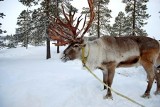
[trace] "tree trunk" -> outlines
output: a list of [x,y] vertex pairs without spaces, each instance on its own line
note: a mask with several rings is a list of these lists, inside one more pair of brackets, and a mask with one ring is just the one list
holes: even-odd
[[132,14],[133,18],[132,26],[133,24],[132,29],[132,35],[135,36],[135,24],[136,20],[135,22],[136,18],[135,20],[136,16],[135,18],[136,8],[136,0],[134,0],[134,9]]
[[98,3],[98,14],[97,27],[97,35],[99,39],[100,37],[100,0]]
[[28,15],[28,7],[27,9],[27,13],[25,15],[24,20],[26,21],[25,26],[25,46],[27,50],[28,48],[28,20],[29,22]]
[[120,22],[120,25],[119,36],[122,36],[122,24]]
[[[60,48],[61,47],[57,46],[57,53],[60,53]],[[58,41],[57,42],[58,44]]]
[[27,30],[26,39],[26,49],[28,49],[28,32]]
[[47,38],[47,48],[46,46],[47,50],[46,59],[47,59],[51,58],[50,47],[50,41],[48,37]]
[[[59,17],[58,7],[59,5],[58,0],[56,0],[56,17]],[[58,48],[60,48],[57,44],[57,53],[60,53],[60,49]],[[57,42],[58,44],[58,41]]]
[[[47,44],[47,48],[46,46],[47,50],[46,54],[47,52],[46,56],[46,60],[47,59],[51,58],[50,45],[50,41],[48,37],[48,30],[47,32],[48,28],[48,24],[47,25],[46,30],[46,34],[47,38],[46,36],[47,41],[46,39]],[[49,6],[50,0],[45,0],[46,4],[46,12],[47,20],[49,20]],[[48,21],[46,22],[48,23]]]

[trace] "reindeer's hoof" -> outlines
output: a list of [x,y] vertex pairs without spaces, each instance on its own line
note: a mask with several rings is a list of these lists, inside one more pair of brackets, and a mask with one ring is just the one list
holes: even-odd
[[156,90],[154,94],[156,95],[160,95],[160,90],[157,90],[157,92]]
[[112,95],[107,95],[102,98],[104,99],[109,99],[113,100],[113,99]]
[[150,94],[146,93],[145,93],[140,97],[144,98],[148,98],[147,99],[151,98]]

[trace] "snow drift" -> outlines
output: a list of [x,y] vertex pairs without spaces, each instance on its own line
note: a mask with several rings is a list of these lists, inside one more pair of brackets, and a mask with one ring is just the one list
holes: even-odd
[[[0,50],[0,107],[139,107],[131,102],[130,102],[123,98],[113,93],[113,100],[102,99],[106,94],[106,90],[103,90],[103,85],[98,81],[88,72],[82,68],[81,62],[77,60],[73,61],[70,61],[66,63],[61,62],[60,58],[60,54],[56,54],[56,47],[52,46],[52,58],[48,60],[45,59],[46,48],[42,46],[40,47],[30,47],[27,51],[25,48],[7,49]],[[147,84],[145,70],[141,67],[133,68],[122,68],[116,69],[116,72],[112,88],[117,91],[127,96],[148,107],[159,107],[160,103],[160,95],[156,96],[153,94],[156,89],[156,84],[153,85],[151,92],[151,99],[145,99],[140,97],[145,90]],[[102,79],[102,74],[100,70],[96,70],[94,73],[100,78]],[[62,47],[61,51],[64,49]]]

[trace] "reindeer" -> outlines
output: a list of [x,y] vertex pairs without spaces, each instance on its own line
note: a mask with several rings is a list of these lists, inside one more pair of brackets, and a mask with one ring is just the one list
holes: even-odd
[[[140,65],[144,68],[147,74],[148,82],[148,84],[146,90],[142,96],[144,98],[149,98],[150,96],[150,91],[154,80],[157,73],[155,73],[155,66],[157,66],[160,61],[160,44],[154,39],[148,37],[142,36],[134,36],[118,37],[104,36],[98,39],[91,41],[87,42],[83,40],[84,35],[88,30],[92,23],[94,19],[94,13],[93,0],[88,0],[88,2],[90,9],[90,18],[87,24],[85,25],[86,21],[86,17],[85,16],[84,23],[82,29],[78,29],[79,23],[82,21],[81,16],[77,19],[77,23],[74,25],[75,19],[74,21],[74,16],[75,12],[69,12],[69,15],[66,14],[64,10],[64,6],[62,6],[63,10],[63,13],[66,21],[63,21],[58,18],[57,17],[56,22],[50,24],[49,31],[49,37],[54,40],[58,40],[59,42],[54,45],[60,45],[69,44],[69,46],[64,50],[62,60],[65,62],[69,60],[80,59],[81,59],[83,64],[87,65],[90,69],[94,70],[95,69],[101,69],[103,73],[103,82],[109,86],[110,87],[111,87],[115,73],[115,69],[119,67],[130,67]],[[156,94],[160,94],[160,80],[156,78],[158,82],[157,83],[157,87]],[[108,89],[105,98],[112,98],[112,94],[110,89]],[[103,88],[107,89],[107,86]],[[82,59],[83,56],[83,61]]]

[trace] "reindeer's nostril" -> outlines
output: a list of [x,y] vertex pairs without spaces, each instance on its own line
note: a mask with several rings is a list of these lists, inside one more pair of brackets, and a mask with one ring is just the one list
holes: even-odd
[[62,56],[61,59],[63,60],[65,57],[66,56]]
[[61,60],[64,62],[68,62],[66,61],[70,60],[70,58],[64,54],[61,58]]

